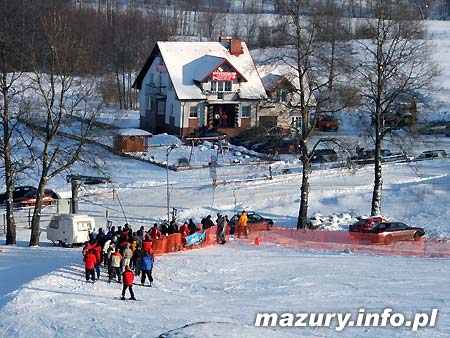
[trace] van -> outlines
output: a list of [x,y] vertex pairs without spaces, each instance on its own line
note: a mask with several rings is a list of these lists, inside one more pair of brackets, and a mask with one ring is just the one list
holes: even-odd
[[60,214],[53,216],[47,228],[47,239],[54,243],[58,243],[62,246],[71,246],[75,244],[82,244],[89,240],[89,234],[95,230],[95,219],[89,216],[80,214]]

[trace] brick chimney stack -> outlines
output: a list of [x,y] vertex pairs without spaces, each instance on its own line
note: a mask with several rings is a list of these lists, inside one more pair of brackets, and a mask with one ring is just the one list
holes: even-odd
[[223,43],[228,49],[231,55],[239,55],[243,54],[242,41],[239,39],[228,37],[224,37],[220,36],[219,42]]

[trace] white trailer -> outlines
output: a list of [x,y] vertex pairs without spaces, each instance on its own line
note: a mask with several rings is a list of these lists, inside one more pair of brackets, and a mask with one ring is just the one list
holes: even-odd
[[87,215],[77,214],[61,214],[53,216],[47,228],[47,239],[56,244],[57,243],[64,246],[71,246],[74,244],[82,244],[89,240],[89,234],[95,230],[95,219]]

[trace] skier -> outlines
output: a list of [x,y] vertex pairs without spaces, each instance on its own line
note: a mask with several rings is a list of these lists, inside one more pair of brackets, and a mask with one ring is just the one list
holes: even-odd
[[83,260],[85,264],[85,271],[86,281],[89,281],[91,278],[93,283],[95,283],[95,265],[97,260],[95,254],[91,251],[93,250],[88,250],[85,255],[83,259]]
[[154,259],[152,255],[151,255],[147,252],[146,251],[144,255],[141,259],[141,266],[140,264],[142,276],[141,277],[141,285],[145,284],[146,277],[148,277],[149,281],[151,287],[153,283],[152,272],[153,265],[154,263]]
[[222,244],[222,245],[226,243],[225,236],[224,227],[225,229],[225,217],[219,213],[218,212],[216,221],[217,227],[216,239],[218,243]]
[[125,270],[125,266],[130,264],[133,254],[133,252],[131,248],[129,243],[127,243],[125,244],[125,248],[123,251],[122,270],[123,273]]
[[158,239],[162,238],[162,234],[160,230],[158,228],[156,223],[154,223],[153,227],[150,232],[150,237],[153,239]]
[[189,233],[190,235],[194,234],[197,230],[197,226],[195,224],[192,219],[189,219],[188,228],[189,226]]
[[110,282],[112,278],[118,277],[118,281],[120,284],[121,280],[121,273],[120,268],[121,266],[122,256],[119,251],[119,247],[118,249],[117,247],[115,253],[112,254],[110,258],[110,265],[111,267],[109,277],[109,282]]
[[239,239],[242,233],[243,233],[246,239],[247,237],[248,239],[248,231],[247,220],[248,220],[245,209],[243,210],[239,219],[237,223],[237,229],[238,233],[237,236]]
[[129,299],[132,300],[136,300],[135,296],[134,298],[134,293],[132,288],[134,280],[134,273],[129,269],[131,268],[127,265],[126,264],[125,269],[125,270],[122,275],[123,277],[123,286],[121,299],[125,301],[125,293],[128,288],[131,296]]

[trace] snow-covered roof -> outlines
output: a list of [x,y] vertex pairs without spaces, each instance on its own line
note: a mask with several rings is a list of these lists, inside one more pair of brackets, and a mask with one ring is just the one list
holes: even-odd
[[278,85],[285,77],[281,75],[275,74],[268,74],[265,76],[261,78],[262,82],[266,90],[270,91]]
[[140,89],[142,85],[142,81],[158,51],[160,52],[177,95],[178,99],[183,100],[194,99],[201,100],[206,99],[206,96],[195,82],[203,80],[205,76],[214,71],[213,67],[227,61],[246,81],[241,81],[240,88],[240,97],[243,99],[258,99],[265,98],[266,94],[260,78],[250,53],[245,43],[241,41],[241,45],[243,53],[238,55],[231,55],[227,47],[223,44],[219,42],[163,42],[159,41],[137,78],[134,86]]
[[132,128],[129,128],[125,129],[120,129],[114,132],[117,134],[123,136],[147,136],[151,137],[153,135],[145,130]]

